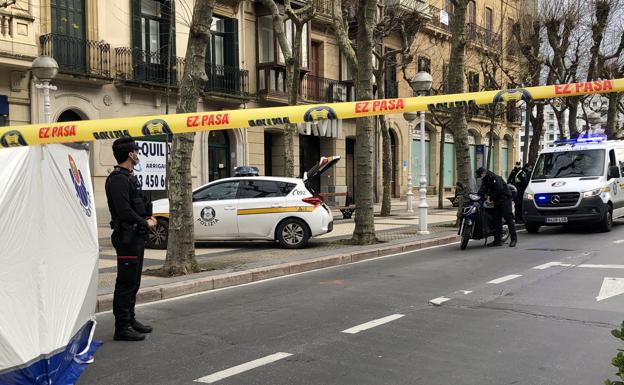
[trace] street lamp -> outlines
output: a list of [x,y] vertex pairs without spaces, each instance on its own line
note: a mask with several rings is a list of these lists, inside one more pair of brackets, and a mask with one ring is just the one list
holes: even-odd
[[418,113],[414,112],[404,112],[403,116],[407,123],[408,130],[409,146],[409,160],[408,177],[407,194],[406,192],[407,212],[409,213],[413,213],[413,201],[412,168],[412,157],[413,131],[413,121],[418,117]]
[[[427,227],[427,213],[428,205],[426,199],[427,186],[426,175],[425,146],[425,111],[420,111],[420,175],[419,182],[420,186],[419,193],[419,229],[418,234],[429,234]],[[414,76],[410,82],[410,87],[420,96],[427,95],[431,89],[433,80],[431,75],[424,71],[420,71],[414,75]]]
[[48,56],[38,56],[33,62],[31,68],[33,75],[41,82],[35,84],[35,88],[43,90],[44,114],[44,123],[50,123],[51,121],[50,90],[56,91],[57,87],[50,84],[51,80],[57,75],[59,67],[55,59]]

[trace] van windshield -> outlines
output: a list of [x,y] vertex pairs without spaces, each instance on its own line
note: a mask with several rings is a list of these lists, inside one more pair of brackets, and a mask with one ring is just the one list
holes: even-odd
[[564,178],[599,176],[604,175],[604,169],[605,149],[597,149],[595,150],[584,150],[548,153],[544,153],[540,155],[531,179],[541,179]]

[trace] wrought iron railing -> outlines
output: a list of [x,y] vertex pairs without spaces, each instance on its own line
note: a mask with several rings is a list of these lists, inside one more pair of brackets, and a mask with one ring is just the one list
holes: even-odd
[[53,33],[40,36],[41,54],[53,57],[57,62],[59,66],[59,72],[64,73],[104,78],[111,78],[110,51],[110,46],[107,42],[87,40],[60,34]]
[[446,11],[447,18],[443,17],[443,14],[441,9],[431,5],[429,7],[429,11],[431,15],[431,18],[428,23],[438,28],[448,31],[450,31],[450,27],[453,19],[453,14]]
[[316,14],[321,15],[328,17],[332,17],[332,0],[314,0],[315,10]]
[[479,26],[474,23],[466,23],[466,36],[467,40],[477,43],[489,48],[499,51],[502,49],[502,36],[488,29]]
[[326,103],[341,102],[353,100],[353,86],[337,80],[306,74],[302,79],[300,95],[303,99],[308,101]]
[[242,70],[238,67],[218,65],[207,63],[206,66],[206,71],[208,78],[205,90],[207,92],[220,93],[232,95],[248,96],[248,90],[249,74],[247,70]]
[[169,62],[171,68],[167,69],[167,58],[166,53],[148,51],[135,49],[127,47],[120,47],[115,49],[115,77],[118,79],[166,87],[168,85],[171,87],[178,87],[178,81],[182,77],[184,69],[184,58],[176,57],[172,57]]

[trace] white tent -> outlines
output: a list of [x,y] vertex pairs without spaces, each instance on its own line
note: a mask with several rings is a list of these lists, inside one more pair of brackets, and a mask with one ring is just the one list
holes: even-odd
[[92,354],[99,344],[91,341],[95,326],[94,315],[96,301],[99,246],[88,155],[86,151],[74,149],[64,145],[47,145],[0,150],[0,385],[55,385],[74,384]]

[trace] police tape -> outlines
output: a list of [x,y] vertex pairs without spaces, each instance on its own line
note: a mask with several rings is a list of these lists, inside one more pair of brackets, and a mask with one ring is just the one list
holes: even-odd
[[450,108],[460,106],[471,107],[495,103],[539,100],[601,93],[624,92],[624,79],[612,79],[587,82],[494,91],[402,98],[323,104],[260,108],[176,114],[89,120],[71,122],[45,123],[18,126],[0,127],[0,148],[45,144],[112,139],[127,136],[140,137],[156,135],[240,128],[272,126],[290,123],[316,123],[340,119],[351,119],[360,117],[422,111],[432,108]]

